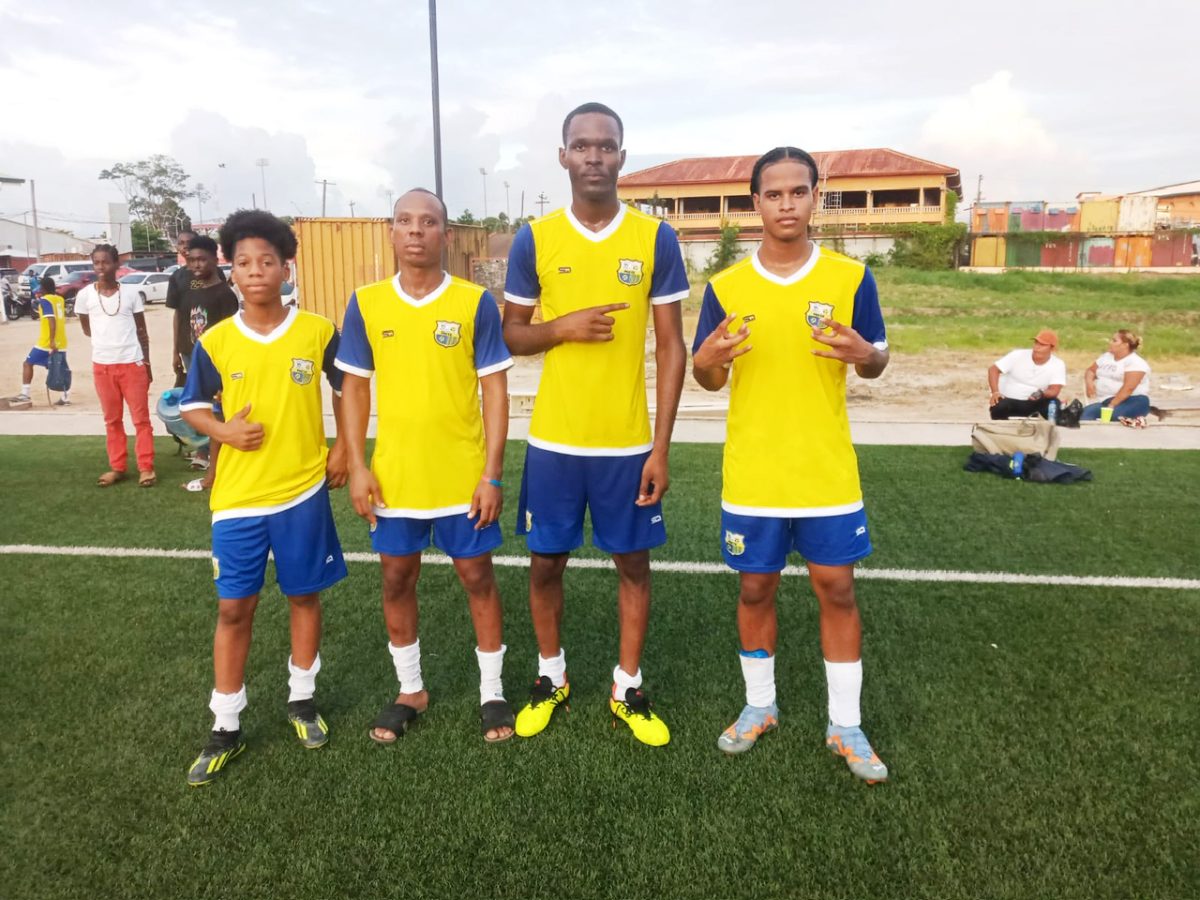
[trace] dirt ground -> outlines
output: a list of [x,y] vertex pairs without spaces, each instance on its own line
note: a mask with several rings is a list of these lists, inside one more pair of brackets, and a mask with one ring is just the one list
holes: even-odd
[[[871,382],[848,376],[848,400],[851,419],[862,422],[972,422],[985,418],[987,397],[986,369],[995,360],[990,354],[944,351],[911,356],[895,355],[883,377]],[[1200,360],[1188,360],[1160,368],[1151,357],[1153,372],[1152,398],[1156,405],[1191,410],[1200,409],[1200,390],[1184,390],[1191,385],[1200,386]],[[13,396],[20,388],[21,362],[37,338],[39,323],[24,318],[0,327],[0,396]],[[92,383],[89,340],[83,335],[76,317],[67,319],[68,361],[73,371],[72,412],[100,411]],[[155,395],[174,384],[170,361],[172,313],[159,304],[147,308]],[[716,417],[723,414],[728,391],[713,395],[700,388],[689,374],[686,379],[680,417]],[[536,391],[540,359],[522,359],[510,373],[509,388],[514,395],[531,395]],[[1064,392],[1067,397],[1083,394],[1082,372],[1103,348],[1096,348],[1096,353],[1065,353],[1070,382]],[[45,369],[35,369],[32,407],[52,416],[56,410],[48,405],[44,387]],[[647,337],[647,367],[653,403],[654,360],[652,334]],[[696,327],[693,316],[683,326],[689,341]]]

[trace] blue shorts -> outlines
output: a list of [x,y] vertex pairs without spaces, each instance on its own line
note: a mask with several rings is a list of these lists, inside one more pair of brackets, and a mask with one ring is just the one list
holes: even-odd
[[429,547],[431,542],[453,559],[477,557],[500,547],[503,540],[499,524],[495,522],[483,529],[475,530],[475,520],[468,519],[465,512],[430,519],[377,516],[377,524],[371,530],[371,545],[377,553],[395,556],[404,556],[420,552]]
[[639,493],[642,471],[650,452],[627,456],[576,456],[529,446],[526,453],[518,510],[517,534],[525,535],[529,551],[546,555],[570,552],[583,544],[584,509],[590,511],[594,546],[610,554],[621,554],[651,549],[665,543],[667,536],[660,503],[644,507],[634,505]]
[[37,366],[48,367],[50,358],[50,351],[45,349],[35,347],[30,350],[24,362]]
[[219,599],[237,599],[256,595],[262,590],[269,551],[274,555],[277,581],[283,595],[296,596],[319,592],[331,586],[346,576],[347,571],[332,515],[327,487],[323,483],[314,494],[295,506],[272,514],[222,519],[213,523],[213,573]]
[[788,553],[794,549],[809,562],[820,565],[835,566],[851,564],[869,555],[873,549],[868,532],[865,508],[855,512],[827,517],[786,518],[739,515],[722,510],[722,552],[726,564],[739,572],[770,573],[781,571],[785,566]]

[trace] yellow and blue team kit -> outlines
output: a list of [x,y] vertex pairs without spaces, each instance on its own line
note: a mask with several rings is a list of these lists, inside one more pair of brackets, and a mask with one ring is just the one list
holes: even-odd
[[240,312],[212,327],[197,340],[180,404],[181,411],[212,408],[218,394],[227,419],[249,405],[248,421],[263,425],[263,442],[257,450],[246,451],[223,445],[210,499],[213,516],[214,575],[220,597],[246,597],[261,587],[268,549],[274,552],[280,586],[289,596],[323,589],[346,574],[333,522],[325,482],[327,453],[320,379],[323,371],[335,391],[341,391],[341,373],[334,365],[339,336],[333,323],[321,316],[291,308],[283,322],[268,334],[259,334],[246,325]]
[[511,250],[505,290],[505,301],[529,307],[540,303],[542,320],[548,322],[585,308],[624,303],[629,307],[609,313],[614,322],[611,341],[561,343],[546,352],[531,423],[517,528],[534,552],[565,552],[582,544],[584,508],[590,509],[596,546],[616,554],[657,546],[666,540],[660,505],[635,507],[643,464],[652,446],[646,389],[645,360],[647,325],[652,305],[677,303],[688,295],[689,287],[677,239],[668,224],[622,204],[613,220],[598,233],[585,228],[567,208],[530,222],[517,233]]
[[54,323],[54,339],[56,347],[60,352],[67,349],[68,335],[66,325],[65,306],[63,298],[57,294],[44,295],[36,301],[40,322],[39,336],[35,345],[28,353],[25,362],[42,367],[49,367],[50,357],[51,327]]
[[473,557],[500,545],[498,524],[476,532],[472,521],[466,518],[474,492],[484,474],[486,448],[479,396],[479,379],[505,371],[514,364],[503,339],[498,304],[482,286],[444,274],[441,284],[423,298],[412,297],[402,287],[398,276],[357,289],[348,302],[336,364],[344,373],[376,380],[377,436],[371,467],[387,505],[375,507],[378,523],[371,537],[378,552],[401,555],[418,552],[432,540],[452,557]]
[[[752,539],[745,531],[763,527],[764,523],[744,520],[770,518],[788,521],[823,519],[824,532],[845,526],[848,539],[842,550],[812,544],[798,548],[810,561],[840,564],[869,553],[857,460],[851,441],[845,398],[846,364],[812,354],[825,347],[811,336],[824,318],[848,325],[879,349],[886,349],[886,334],[873,275],[860,261],[814,246],[810,258],[799,270],[785,279],[766,270],[754,254],[716,275],[706,288],[693,349],[693,354],[731,311],[738,315],[728,330],[749,329],[751,351],[733,360],[723,472],[722,502],[724,527],[725,559],[746,571],[772,571],[779,554],[770,553],[770,567],[753,569],[745,561]],[[796,529],[818,535],[822,531],[799,524]]]

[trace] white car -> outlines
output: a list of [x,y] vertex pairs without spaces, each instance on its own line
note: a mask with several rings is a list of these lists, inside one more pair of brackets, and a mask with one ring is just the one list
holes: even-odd
[[129,274],[119,279],[120,284],[135,287],[143,303],[165,302],[170,278],[170,274],[155,272],[148,273],[138,272]]

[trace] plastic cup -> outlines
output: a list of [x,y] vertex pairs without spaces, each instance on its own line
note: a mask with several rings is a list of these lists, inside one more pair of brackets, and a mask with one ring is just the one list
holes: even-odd
[[1112,421],[1113,413],[1114,411],[1112,407],[1102,407],[1100,411],[1100,421],[1108,423]]

